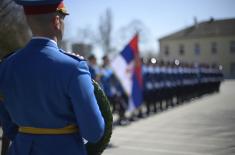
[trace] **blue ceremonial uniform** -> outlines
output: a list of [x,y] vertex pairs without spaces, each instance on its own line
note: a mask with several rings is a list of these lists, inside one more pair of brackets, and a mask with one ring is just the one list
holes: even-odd
[[92,80],[93,79],[96,79],[96,72],[94,67],[91,66],[93,65],[88,64],[89,71],[91,75]]
[[[86,61],[80,59],[66,54],[58,48],[56,43],[51,40],[44,38],[34,38],[23,48],[3,61],[0,67],[0,92],[3,97],[0,106],[0,117],[4,132],[12,141],[9,151],[9,155],[86,155],[86,151],[82,137],[91,142],[97,142],[102,136],[104,132],[104,121],[98,106],[94,93],[94,89]],[[41,128],[62,128],[73,123],[78,126],[79,130],[77,133],[57,135],[43,135],[25,134],[18,132],[18,127],[21,126]]]
[[113,88],[112,83],[112,79],[114,75],[112,70],[108,67],[106,67],[102,69],[102,72],[101,83],[104,91],[108,98],[109,97],[113,97],[114,95],[114,93],[112,91],[112,86]]

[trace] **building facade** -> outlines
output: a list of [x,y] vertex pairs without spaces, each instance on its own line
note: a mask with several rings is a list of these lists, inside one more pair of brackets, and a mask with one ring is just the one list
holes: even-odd
[[222,66],[225,78],[235,78],[235,19],[229,19],[219,20],[209,19],[211,20],[199,23],[195,23],[195,24],[182,30],[159,39],[160,45],[160,49],[159,58],[168,61],[173,61],[177,59],[184,62],[191,63],[206,63],[210,65],[216,64]]

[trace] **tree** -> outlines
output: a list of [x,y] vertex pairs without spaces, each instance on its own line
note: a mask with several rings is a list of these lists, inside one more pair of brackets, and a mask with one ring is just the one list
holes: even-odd
[[117,45],[121,45],[121,49],[118,49],[119,51],[122,50],[124,44],[125,45],[137,32],[139,35],[139,43],[141,50],[142,54],[144,51],[144,53],[150,51],[150,49],[148,49],[149,45],[149,39],[150,39],[152,34],[151,34],[149,30],[142,21],[138,20],[139,19],[135,19],[128,23],[127,25],[123,26],[118,30],[116,35],[114,36],[117,36],[116,41]]
[[125,43],[126,42],[137,33],[141,36],[140,39],[141,44],[142,44],[148,41],[148,37],[150,34],[148,29],[143,23],[143,22],[137,19],[133,20],[125,26],[121,27],[118,31],[117,33],[118,39],[118,41],[122,43],[123,42]]
[[79,28],[78,32],[78,36],[76,37],[78,37],[78,41],[83,43],[90,44],[96,43],[97,39],[98,38],[95,38],[94,32],[92,30],[89,26],[84,27],[86,28]]
[[22,10],[22,7],[16,4],[15,4],[13,0],[1,0],[0,3],[0,20],[1,18],[0,27],[0,59],[5,55],[6,55],[11,52],[24,46],[25,44],[29,39],[31,35],[31,33],[29,27],[27,26],[25,17]]
[[102,49],[104,53],[108,53],[112,51],[111,43],[111,39],[112,27],[113,29],[112,24],[112,13],[110,9],[107,9],[104,15],[100,17],[98,29],[98,38],[97,40],[99,44],[100,44]]

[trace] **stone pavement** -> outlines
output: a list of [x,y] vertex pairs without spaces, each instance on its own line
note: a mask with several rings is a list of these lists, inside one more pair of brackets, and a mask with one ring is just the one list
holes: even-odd
[[118,126],[114,129],[110,147],[106,149],[103,155],[235,155],[235,85],[235,81],[226,81],[222,84],[220,93],[212,94],[200,98],[158,114],[140,120],[123,127]]

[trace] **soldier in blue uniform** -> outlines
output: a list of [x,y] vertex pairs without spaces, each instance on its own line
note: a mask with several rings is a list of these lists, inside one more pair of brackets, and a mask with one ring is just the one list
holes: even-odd
[[61,0],[44,0],[40,1],[18,0],[18,4],[24,5],[24,9],[28,23],[32,30],[33,37],[25,47],[17,51],[2,62],[0,68],[0,117],[4,133],[12,142],[8,151],[8,155],[87,155],[84,143],[84,138],[91,143],[96,142],[103,136],[105,124],[97,103],[94,93],[94,89],[86,61],[74,56],[65,53],[57,47],[57,42],[62,38],[64,26],[64,17],[68,14]]
[[100,74],[100,69],[98,65],[97,64],[97,60],[95,56],[95,54],[94,56],[93,54],[89,56],[88,59],[88,65],[91,76],[91,78],[98,82],[99,84],[100,82],[100,76],[101,72]]
[[112,69],[111,69],[110,65],[110,61],[107,55],[106,55],[102,57],[103,61],[103,62],[101,70],[101,77],[100,79],[101,85],[112,106],[112,111],[113,113],[116,112],[116,95],[117,91],[114,84],[115,80],[114,81],[115,76]]
[[154,100],[153,101],[154,97],[154,72],[153,63],[152,65],[151,60],[148,60],[147,64],[144,66],[143,67],[144,86],[144,98],[146,106],[146,115],[149,115],[151,112],[151,108],[153,104]]

